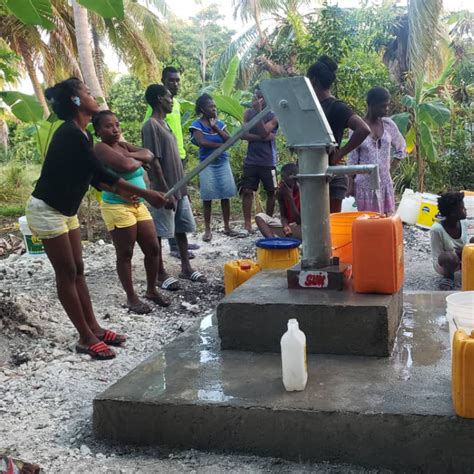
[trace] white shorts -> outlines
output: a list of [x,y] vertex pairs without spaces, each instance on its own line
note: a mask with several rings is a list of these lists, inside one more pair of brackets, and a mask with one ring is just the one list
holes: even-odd
[[[281,220],[275,217],[272,217],[264,213],[260,213],[255,216],[263,220],[263,222],[269,226],[273,230],[274,234],[280,237],[285,237]],[[289,226],[292,231],[292,237],[301,240],[302,238],[301,230],[301,226],[295,223],[290,223]]]
[[76,229],[80,227],[77,215],[69,216],[64,215],[41,200],[31,196],[26,205],[26,209],[25,213],[29,227],[33,235],[43,240],[58,237],[63,234]]

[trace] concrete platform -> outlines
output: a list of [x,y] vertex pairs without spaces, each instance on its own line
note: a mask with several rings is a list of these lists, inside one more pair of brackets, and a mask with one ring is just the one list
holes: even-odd
[[286,270],[260,272],[221,301],[217,308],[218,330],[223,350],[242,350],[258,352],[280,352],[280,337],[286,331],[288,318],[297,318],[301,329],[306,333],[307,349],[309,353],[343,354],[388,357],[392,351],[393,345],[402,314],[402,293],[387,295],[358,294],[350,290],[341,291],[313,289],[288,289]]
[[445,314],[445,293],[417,293],[405,295],[405,315],[397,337],[393,356],[389,358],[308,355],[309,380],[305,392],[286,393],[282,385],[280,359],[278,354],[235,351],[220,351],[216,328],[209,315],[197,327],[183,334],[174,342],[147,360],[95,399],[93,418],[95,434],[100,438],[144,445],[158,444],[185,448],[246,453],[305,461],[347,463],[376,468],[388,468],[401,471],[418,470],[433,472],[471,472],[474,465],[474,421],[454,416],[450,393],[450,360],[449,337]]

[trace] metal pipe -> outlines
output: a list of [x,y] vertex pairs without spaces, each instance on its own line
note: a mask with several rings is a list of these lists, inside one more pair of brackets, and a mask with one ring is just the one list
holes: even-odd
[[325,148],[297,148],[299,171],[298,178],[314,174],[313,179],[302,179],[300,183],[301,207],[302,249],[302,260],[301,265],[302,269],[315,268],[322,268],[330,265],[331,249],[331,242],[329,218],[329,186],[327,180],[326,172],[328,165],[328,156]]
[[377,190],[380,188],[379,169],[378,164],[364,164],[362,165],[348,165],[328,166],[327,171],[326,171],[328,175],[335,175],[358,174],[371,174],[371,185],[373,190]]
[[246,133],[265,117],[271,110],[269,106],[267,106],[255,116],[218,148],[213,151],[209,156],[175,184],[173,187],[166,192],[165,197],[168,198],[186,184],[203,170],[236,142]]

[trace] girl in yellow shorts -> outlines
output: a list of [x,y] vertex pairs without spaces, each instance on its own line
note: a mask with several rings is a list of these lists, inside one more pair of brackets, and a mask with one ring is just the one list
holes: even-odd
[[[159,246],[154,224],[150,213],[141,198],[132,203],[121,196],[112,192],[104,191],[102,195],[101,212],[108,231],[110,231],[117,255],[116,266],[118,275],[127,296],[127,305],[131,311],[140,314],[148,313],[153,310],[149,305],[141,301],[134,289],[132,278],[132,259],[134,247],[137,241],[144,254],[144,262],[147,280],[147,290],[143,297],[161,306],[167,306],[171,303],[161,295],[156,288],[156,282],[158,271]],[[149,164],[154,158],[149,150],[136,147],[128,143],[121,141],[121,132],[118,118],[109,110],[99,112],[94,116],[92,121],[96,135],[101,139],[101,143],[96,144],[95,151],[97,156],[105,165],[131,184],[142,189],[146,189],[143,166]]]

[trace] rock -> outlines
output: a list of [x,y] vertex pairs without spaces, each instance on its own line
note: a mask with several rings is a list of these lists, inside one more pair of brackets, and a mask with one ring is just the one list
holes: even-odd
[[22,332],[26,333],[32,336],[34,336],[38,335],[38,332],[36,328],[28,325],[23,324],[23,325],[18,326],[18,330]]
[[82,444],[80,448],[80,452],[82,456],[87,456],[91,455],[91,451],[89,447],[87,445],[83,444]]
[[12,357],[11,355],[12,363],[16,366],[18,366],[27,362],[31,360],[30,355],[25,352],[18,352],[20,353],[12,354]]
[[195,314],[197,314],[201,312],[199,307],[198,305],[194,305],[185,301],[184,300],[181,304],[182,307],[191,312]]

